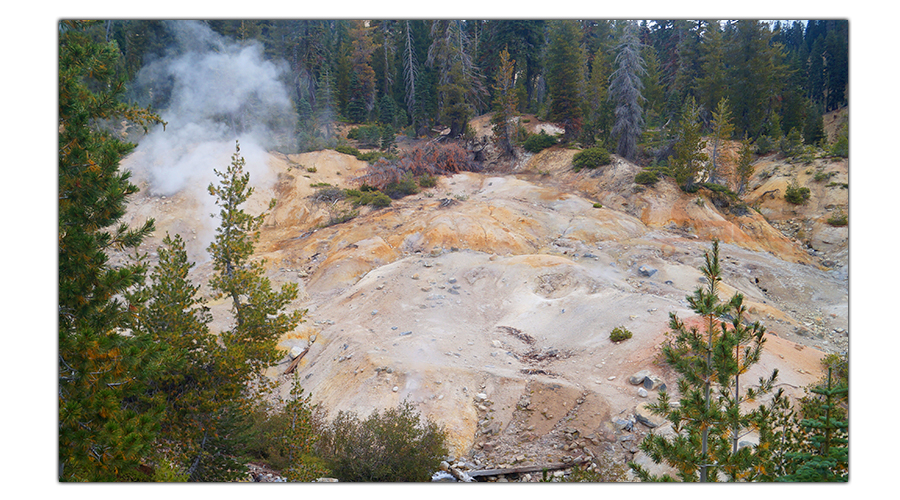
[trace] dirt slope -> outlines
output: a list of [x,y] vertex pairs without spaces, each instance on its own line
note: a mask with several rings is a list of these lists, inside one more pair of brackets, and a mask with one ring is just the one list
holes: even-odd
[[[799,243],[765,221],[790,208],[774,206],[760,194],[760,210],[741,217],[725,214],[666,183],[644,190],[630,182],[639,167],[619,159],[605,169],[571,172],[572,151],[554,148],[526,158],[514,175],[464,174],[440,179],[437,186],[376,211],[364,207],[354,220],[319,229],[335,208],[310,201],[316,183],[345,186],[365,163],[333,151],[269,157],[269,167],[278,181],[269,186],[259,186],[248,210],[259,210],[271,196],[279,201],[266,223],[258,250],[274,283],[298,282],[302,293],[293,307],[308,309],[307,321],[280,341],[283,350],[315,340],[298,368],[306,391],[333,413],[343,409],[364,415],[407,399],[448,429],[454,454],[496,464],[539,463],[611,451],[620,461],[634,457],[634,446],[621,441],[614,420],[632,414],[643,399],[626,379],[639,370],[650,370],[671,384],[673,377],[657,364],[657,347],[665,336],[669,311],[691,321],[685,298],[700,284],[699,265],[712,237],[721,239],[724,274],[723,299],[737,290],[745,295],[752,320],[761,320],[770,332],[766,351],[753,377],[779,369],[782,386],[795,395],[818,378],[822,353],[846,349],[847,307],[846,242],[820,231],[822,241],[835,239],[835,267],[826,266]],[[181,193],[164,199],[141,192],[133,201],[128,220],[134,225],[150,215],[157,217],[157,233],[144,247],[151,253],[167,230],[187,234],[195,255],[201,255],[211,234],[201,228],[203,203]],[[217,328],[230,323],[225,302],[211,304]],[[619,344],[609,341],[609,331],[623,324],[635,337]],[[198,283],[207,281],[211,265],[201,261],[192,274]],[[820,206],[833,191],[815,191],[816,205],[805,208],[812,215]],[[282,393],[289,391],[283,363],[268,374],[283,381]],[[753,187],[750,199],[772,187],[762,183]],[[574,436],[592,436],[573,448]],[[763,161],[756,172],[770,168]]]

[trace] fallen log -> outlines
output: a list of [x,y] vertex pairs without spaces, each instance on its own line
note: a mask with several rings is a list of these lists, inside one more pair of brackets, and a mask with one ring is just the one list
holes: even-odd
[[576,460],[572,462],[555,464],[533,465],[501,469],[487,469],[468,471],[468,476],[473,478],[477,477],[494,476],[513,474],[520,474],[537,472],[541,472],[545,470],[550,471],[571,468],[583,463],[583,460]]
[[296,357],[293,359],[284,373],[286,375],[291,374],[295,369],[301,360],[309,350],[309,347],[307,347]]

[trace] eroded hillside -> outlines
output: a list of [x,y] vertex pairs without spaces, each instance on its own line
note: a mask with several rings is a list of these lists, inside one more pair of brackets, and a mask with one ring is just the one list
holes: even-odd
[[[297,282],[302,292],[293,307],[308,309],[305,323],[281,340],[285,362],[269,371],[288,393],[287,353],[293,346],[310,347],[298,368],[305,390],[332,413],[345,409],[364,415],[407,399],[448,429],[454,455],[497,465],[543,463],[610,453],[619,461],[642,458],[635,446],[645,428],[636,425],[634,439],[625,439],[617,420],[631,417],[647,399],[627,379],[638,370],[649,370],[672,386],[673,376],[657,363],[657,347],[665,338],[669,311],[692,321],[685,297],[701,284],[699,267],[713,237],[722,241],[725,298],[736,291],[745,295],[751,319],[762,321],[770,332],[762,360],[750,374],[752,380],[779,368],[779,384],[795,396],[819,377],[822,353],[846,351],[848,338],[847,228],[827,225],[828,211],[847,206],[846,189],[826,187],[827,182],[846,182],[847,161],[792,165],[766,157],[759,162],[745,201],[758,209],[739,216],[718,208],[702,191],[688,196],[666,180],[649,189],[632,183],[640,167],[615,157],[613,164],[593,171],[572,172],[572,150],[553,148],[521,160],[509,174],[465,173],[439,179],[436,186],[380,209],[362,207],[358,216],[346,222],[321,228],[342,206],[312,199],[317,184],[345,187],[366,163],[333,151],[289,155],[271,154],[267,161],[275,182],[258,187],[248,211],[259,212],[270,197],[279,200],[263,229],[257,250],[274,284]],[[154,215],[158,230],[144,248],[151,253],[167,231],[187,235],[193,257],[199,261],[192,275],[199,284],[207,281],[211,268],[201,257],[211,234],[204,202],[182,192],[163,199],[144,190],[134,198],[129,215],[131,224]],[[783,183],[795,180],[813,190],[806,206],[788,206],[783,200]],[[613,344],[608,333],[620,324],[635,333],[631,340]],[[216,328],[231,322],[224,303],[213,303]],[[817,171],[835,172],[825,184],[813,179]]]

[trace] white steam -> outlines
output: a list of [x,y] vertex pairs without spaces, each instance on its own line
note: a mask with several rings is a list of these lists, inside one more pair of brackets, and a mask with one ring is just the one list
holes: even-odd
[[[216,34],[204,23],[196,21],[170,21],[165,24],[175,40],[165,56],[150,63],[140,70],[131,87],[139,103],[152,105],[168,125],[156,127],[140,140],[130,165],[136,179],[147,181],[150,195],[168,196],[180,193],[194,198],[202,211],[197,218],[212,226],[209,215],[218,212],[206,187],[219,182],[213,170],[225,171],[235,151],[235,142],[239,141],[252,187],[269,187],[276,178],[269,170],[266,152],[293,135],[296,117],[284,79],[288,71],[286,63],[265,60],[262,47],[259,43],[240,44]],[[211,240],[213,227],[199,227],[206,244]]]
[[141,161],[134,168],[136,172],[144,174],[150,183],[151,194],[170,195],[189,186],[206,186],[214,180],[213,167],[221,169],[228,164],[236,141],[240,141],[253,185],[271,182],[264,161],[253,161],[250,157],[275,145],[277,136],[291,136],[294,113],[283,78],[287,71],[286,65],[264,60],[262,46],[258,43],[238,44],[216,34],[206,25],[197,21],[172,21],[165,24],[176,39],[167,56],[150,63],[139,72],[133,86],[140,96],[153,100],[153,93],[169,93],[160,114],[168,126],[156,128],[141,140],[137,149]]

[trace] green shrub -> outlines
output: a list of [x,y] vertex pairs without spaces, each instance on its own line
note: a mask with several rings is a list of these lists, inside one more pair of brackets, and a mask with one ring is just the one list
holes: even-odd
[[437,177],[433,175],[428,174],[424,174],[418,178],[418,183],[420,187],[425,188],[431,188],[436,186],[437,182]]
[[827,221],[828,224],[835,227],[840,227],[845,226],[849,223],[848,215],[839,206],[838,212],[830,217]]
[[831,177],[837,173],[835,172],[830,172],[826,173],[821,171],[819,171],[814,174],[813,180],[817,182],[822,182],[827,180]]
[[419,414],[409,402],[405,401],[397,407],[381,412],[376,411],[364,420],[360,420],[354,413],[339,412],[321,439],[320,453],[324,458],[332,476],[343,482],[429,482],[433,472],[439,469],[441,460],[448,454],[445,431],[431,420],[422,421]]
[[594,204],[593,202],[593,208],[602,208],[602,204],[600,203],[595,202]]
[[390,183],[384,187],[383,192],[392,199],[399,199],[409,195],[415,194],[419,192],[419,188],[415,180],[411,174],[407,173],[399,181]]
[[837,138],[835,142],[831,148],[831,155],[846,158],[849,156],[849,140],[847,135],[842,135]]
[[657,173],[649,170],[643,170],[635,176],[634,182],[638,184],[647,185],[652,185],[659,181]]
[[610,340],[614,342],[618,342],[632,338],[632,333],[623,326],[619,326],[614,328],[610,334]]
[[349,139],[357,140],[362,148],[371,148],[380,147],[382,142],[382,137],[383,131],[381,126],[372,124],[374,125],[365,125],[354,128],[349,131],[347,137]]
[[554,137],[550,136],[543,131],[538,134],[533,134],[527,137],[523,145],[524,149],[529,152],[536,153],[556,144],[558,140]]
[[357,157],[360,155],[360,151],[356,148],[351,146],[345,145],[339,145],[334,148],[334,150],[340,153],[352,155]]
[[790,203],[797,205],[805,204],[810,197],[810,192],[809,188],[803,187],[799,187],[795,181],[786,188],[784,198]]
[[323,227],[327,227],[343,223],[353,219],[359,215],[359,210],[346,210],[332,216],[327,222],[323,224]]
[[583,168],[593,169],[603,165],[609,164],[611,160],[610,154],[603,147],[594,147],[582,151],[574,155],[573,159],[573,163],[575,171],[578,171]]
[[755,143],[756,149],[756,153],[762,155],[768,154],[774,150],[776,146],[776,141],[771,137],[767,135],[762,135],[756,139]]

